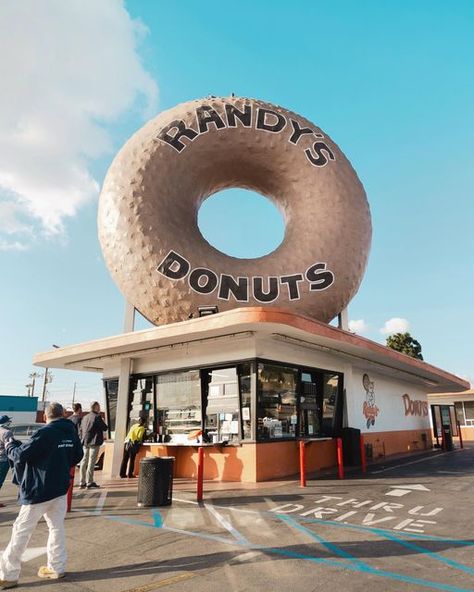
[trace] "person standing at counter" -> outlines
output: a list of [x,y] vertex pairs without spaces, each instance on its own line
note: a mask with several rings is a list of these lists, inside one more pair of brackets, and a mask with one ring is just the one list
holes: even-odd
[[83,417],[80,428],[80,435],[84,450],[84,456],[80,466],[80,489],[91,489],[100,487],[94,480],[94,470],[100,447],[104,441],[104,433],[108,428],[100,414],[100,404],[94,401],[91,405],[91,411]]
[[134,468],[136,456],[142,444],[146,434],[146,418],[140,417],[139,422],[131,427],[127,435],[124,447],[124,451],[120,471],[120,477],[124,479],[127,475],[127,463],[128,465],[128,478],[134,478]]

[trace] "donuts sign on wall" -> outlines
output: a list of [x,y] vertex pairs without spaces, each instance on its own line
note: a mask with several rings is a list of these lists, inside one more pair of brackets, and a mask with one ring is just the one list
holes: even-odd
[[[311,122],[278,106],[255,99],[228,97],[203,99],[181,104],[150,121],[129,140],[115,158],[107,174],[99,202],[99,237],[108,268],[125,297],[152,323],[161,324],[184,320],[197,315],[198,306],[217,304],[219,311],[245,306],[273,306],[328,322],[344,308],[357,291],[365,269],[371,240],[371,220],[364,189],[350,163],[332,140]],[[284,241],[273,253],[254,259],[240,259],[226,255],[213,247],[204,239],[197,226],[197,214],[202,201],[218,191],[233,186],[257,191],[270,199],[282,210],[286,225]]]

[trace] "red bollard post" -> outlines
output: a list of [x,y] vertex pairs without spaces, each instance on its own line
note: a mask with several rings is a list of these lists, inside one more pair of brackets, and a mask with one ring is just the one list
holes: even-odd
[[464,448],[463,443],[463,438],[460,424],[461,423],[457,422],[458,434],[459,434],[460,448],[462,449]]
[[198,462],[197,485],[197,501],[202,503],[203,497],[203,485],[204,463],[204,449],[201,445],[198,450]]
[[337,438],[337,453],[338,471],[338,475],[339,479],[344,479],[344,475],[343,454],[343,447],[342,440],[341,438]]
[[71,512],[72,502],[73,489],[74,485],[75,470],[75,466],[74,466],[70,468],[70,482],[69,487],[67,493],[67,512]]
[[360,439],[360,445],[361,465],[362,472],[364,475],[367,471],[366,454],[365,448],[364,437],[362,433],[361,432]]
[[299,445],[299,449],[300,471],[300,486],[302,487],[306,487],[306,474],[305,451],[305,442],[300,440]]

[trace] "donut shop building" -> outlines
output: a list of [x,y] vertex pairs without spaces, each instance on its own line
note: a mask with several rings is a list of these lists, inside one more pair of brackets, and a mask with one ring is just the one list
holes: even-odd
[[440,369],[333,326],[280,310],[254,307],[238,309],[178,323],[119,335],[63,348],[36,356],[35,363],[45,366],[102,373],[111,438],[106,446],[105,472],[117,476],[126,429],[142,415],[146,416],[152,440],[143,446],[140,455],[170,455],[175,457],[176,477],[196,478],[198,445],[205,444],[204,478],[217,480],[255,482],[295,475],[298,471],[298,442],[302,439],[308,442],[306,458],[308,472],[336,465],[336,437],[347,426],[360,429],[373,458],[428,449],[432,444],[426,393],[465,390],[465,381]]
[[[110,432],[104,468],[116,477],[118,472],[129,425],[144,415],[151,435],[140,455],[174,455],[176,477],[196,477],[198,446],[205,446],[205,479],[256,482],[297,474],[299,440],[307,441],[307,471],[336,465],[336,439],[346,427],[363,431],[370,458],[428,449],[431,441],[427,393],[463,391],[469,386],[465,381],[445,371],[328,324],[339,316],[341,327],[347,327],[347,306],[359,288],[368,260],[372,229],[369,205],[361,181],[340,148],[324,131],[307,119],[280,106],[248,97],[209,97],[181,104],[160,114],[132,136],[115,157],[104,180],[98,211],[99,238],[106,265],[128,304],[124,334],[61,348],[35,356],[36,365],[102,373]],[[217,250],[204,239],[197,225],[198,209],[205,199],[224,188],[247,188],[270,198],[283,214],[286,234],[278,249],[262,257],[241,260]],[[155,326],[142,331],[133,331],[133,313],[136,309]]]

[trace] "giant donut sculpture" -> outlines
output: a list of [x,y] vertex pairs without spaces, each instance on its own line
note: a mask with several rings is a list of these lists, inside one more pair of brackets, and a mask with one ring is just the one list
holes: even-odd
[[[292,112],[275,105],[255,99],[231,97],[221,98],[212,97],[184,103],[160,114],[131,137],[115,158],[106,176],[99,204],[99,236],[107,267],[128,301],[152,323],[161,324],[185,320],[197,314],[199,306],[217,305],[219,311],[245,306],[273,306],[328,322],[344,308],[357,291],[365,269],[371,240],[371,218],[364,189],[350,163],[332,140],[311,122]],[[218,191],[232,186],[256,191],[272,200],[282,212],[286,223],[284,240],[273,253],[253,259],[241,259],[229,256],[212,247],[199,232],[197,214],[202,201]]]

